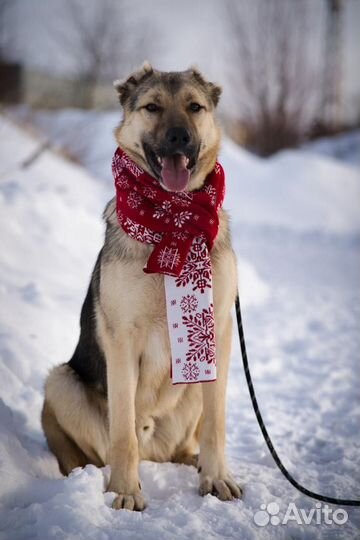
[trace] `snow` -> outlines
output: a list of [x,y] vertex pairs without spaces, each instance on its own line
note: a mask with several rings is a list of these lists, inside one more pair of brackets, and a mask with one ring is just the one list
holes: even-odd
[[[240,180],[229,185],[229,201],[234,203],[228,206],[233,215],[239,215],[245,224],[269,226],[293,231],[306,232],[352,233],[360,230],[360,214],[359,210],[360,190],[359,171],[342,163],[324,159],[320,156],[300,151],[284,151],[267,160],[260,160],[244,150],[240,151],[233,142],[227,141],[223,150],[222,161],[226,170],[232,170],[236,166],[236,176]],[[338,184],[341,177],[341,188]]]
[[[349,518],[345,525],[297,524],[257,526],[253,518],[263,504],[279,503],[282,518],[290,501],[308,512],[316,502],[298,493],[281,475],[268,452],[256,422],[243,375],[238,342],[234,327],[232,362],[228,386],[227,451],[233,473],[244,489],[244,499],[224,504],[212,496],[198,497],[196,470],[182,465],[142,462],[141,477],[148,508],[141,514],[110,509],[114,494],[104,492],[110,468],[98,469],[92,466],[76,470],[67,478],[61,477],[54,457],[49,453],[40,426],[43,381],[50,367],[70,358],[78,336],[78,317],[95,258],[103,240],[102,208],[113,191],[110,173],[110,159],[114,146],[110,135],[118,120],[115,112],[97,116],[96,128],[90,131],[83,157],[90,172],[47,150],[29,169],[18,166],[40,143],[36,138],[2,117],[0,122],[0,206],[1,225],[0,290],[1,299],[0,362],[1,397],[0,406],[0,540],[51,539],[103,540],[144,538],[152,540],[183,538],[288,539],[357,538],[360,525],[360,509],[346,508]],[[228,191],[225,206],[231,211],[234,246],[239,260],[239,280],[248,353],[258,399],[268,430],[284,463],[304,486],[331,496],[360,498],[360,448],[359,441],[360,403],[358,387],[360,292],[359,274],[360,258],[360,176],[354,162],[307,149],[283,152],[269,160],[260,160],[225,140],[220,158],[227,174]],[[101,153],[96,161],[90,162],[98,140]]]
[[314,152],[334,158],[334,160],[341,160],[351,165],[360,166],[360,130],[354,130],[354,131],[332,137],[325,137],[315,141],[303,145],[303,149],[310,152]]

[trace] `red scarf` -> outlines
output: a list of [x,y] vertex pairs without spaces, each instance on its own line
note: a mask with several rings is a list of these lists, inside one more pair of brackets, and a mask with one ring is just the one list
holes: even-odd
[[217,162],[213,170],[207,177],[201,189],[190,192],[168,192],[161,187],[160,183],[131,160],[124,151],[118,148],[113,156],[112,167],[116,189],[116,201],[117,215],[122,228],[133,238],[141,242],[155,245],[144,269],[145,273],[160,273],[178,277],[183,268],[194,239],[201,236],[205,241],[210,252],[219,229],[219,219],[218,212],[223,202],[225,191],[225,183],[223,167]]

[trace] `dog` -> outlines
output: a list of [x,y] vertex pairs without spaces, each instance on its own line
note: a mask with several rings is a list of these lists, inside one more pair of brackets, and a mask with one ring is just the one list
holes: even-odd
[[[114,198],[108,204],[104,212],[106,227],[105,241],[96,262],[81,313],[79,341],[70,362],[52,368],[45,383],[45,396],[42,414],[42,424],[50,450],[56,455],[61,473],[67,476],[73,469],[90,463],[100,467],[110,463],[111,475],[108,490],[117,493],[112,507],[140,511],[146,507],[139,479],[139,460],[182,463],[198,467],[200,495],[212,494],[225,501],[241,497],[241,490],[228,469],[225,456],[225,405],[232,330],[231,310],[237,291],[236,261],[231,244],[228,215],[220,209],[218,234],[210,254],[212,261],[217,373],[217,382],[173,385],[169,376],[170,348],[166,314],[163,274],[144,274],[143,268],[152,248],[131,238],[124,232],[117,218],[116,203]],[[115,133],[117,143],[135,163],[169,191],[169,182],[164,184],[160,156],[185,156],[185,192],[198,190],[214,167],[220,144],[220,130],[216,118],[216,109],[222,88],[210,82],[195,68],[180,72],[160,72],[146,63],[125,80],[114,82],[123,111],[123,118]],[[175,128],[176,136],[169,141],[169,135]]]

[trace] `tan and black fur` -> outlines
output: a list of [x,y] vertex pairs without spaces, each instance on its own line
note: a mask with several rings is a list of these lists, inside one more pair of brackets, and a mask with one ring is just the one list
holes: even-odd
[[[141,511],[145,506],[139,479],[139,461],[145,459],[161,462],[170,461],[196,465],[199,471],[201,496],[210,493],[224,500],[240,497],[241,491],[228,470],[224,453],[225,439],[225,400],[232,327],[230,312],[236,293],[236,263],[231,245],[227,214],[221,210],[219,233],[211,252],[217,352],[217,382],[173,386],[169,377],[170,349],[166,318],[163,275],[145,274],[143,268],[152,248],[128,237],[118,224],[114,198],[105,209],[106,232],[104,245],[98,257],[81,314],[81,330],[79,342],[70,361],[53,369],[46,380],[42,423],[49,446],[57,458],[62,474],[68,474],[74,467],[92,463],[99,466],[109,463],[112,469],[109,490],[118,494],[113,503],[114,507]],[[198,189],[214,166],[219,149],[220,133],[215,117],[215,109],[221,92],[219,87],[205,80],[197,70],[191,69],[184,72],[160,72],[146,64],[123,82],[115,82],[125,116],[115,133],[117,142],[133,160],[161,182],[156,157],[171,152],[167,133],[173,128],[185,130],[188,136],[184,147],[191,171],[189,189]]]

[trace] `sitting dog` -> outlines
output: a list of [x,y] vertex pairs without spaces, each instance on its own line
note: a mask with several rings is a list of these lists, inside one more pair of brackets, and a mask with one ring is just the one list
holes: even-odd
[[[49,447],[57,458],[61,472],[67,475],[77,466],[111,464],[109,491],[117,492],[113,507],[142,511],[146,506],[139,479],[139,460],[190,464],[198,467],[201,495],[212,494],[224,501],[241,497],[241,491],[229,471],[225,457],[225,401],[231,342],[232,322],[230,312],[235,300],[237,285],[236,260],[232,249],[227,215],[222,208],[222,168],[216,161],[220,142],[220,131],[214,114],[222,89],[204,78],[198,70],[192,68],[183,72],[159,72],[146,63],[124,81],[115,82],[124,117],[115,132],[118,149],[112,162],[118,193],[105,209],[106,232],[104,244],[97,259],[81,313],[79,342],[70,361],[52,369],[46,381],[42,423]],[[205,253],[202,261],[206,266],[197,282],[198,288],[175,269],[181,257],[183,266],[200,253]],[[180,325],[174,319],[187,326],[189,340],[197,347],[192,357],[187,347],[180,353],[175,348],[184,344],[182,337],[175,338]],[[184,294],[181,301],[169,300],[179,283],[192,289],[196,293]],[[190,313],[210,288],[212,296],[200,313]],[[195,333],[194,324],[204,324],[201,331]],[[200,382],[200,384],[172,384],[176,382]],[[216,338],[216,354],[212,345]]]

